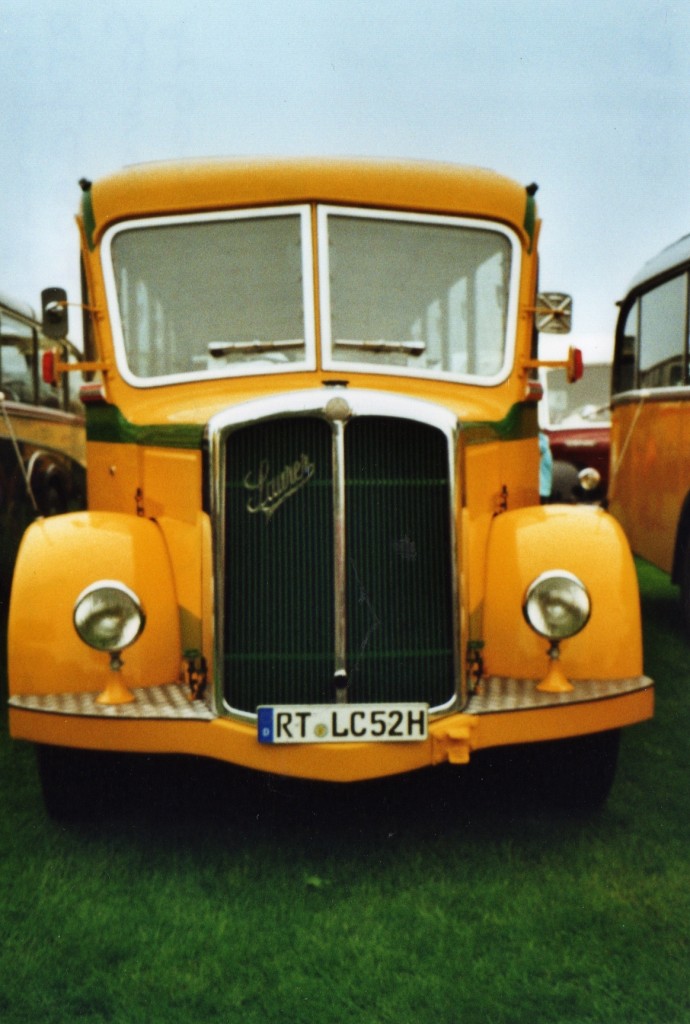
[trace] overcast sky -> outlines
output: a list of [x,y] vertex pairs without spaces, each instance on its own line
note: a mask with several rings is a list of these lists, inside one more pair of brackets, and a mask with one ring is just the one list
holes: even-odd
[[109,0],[0,0],[0,60],[0,289],[38,307],[41,288],[60,283],[78,298],[77,235],[73,218],[79,202],[78,178],[96,178],[131,163],[188,156],[285,155],[354,155],[433,159],[490,167],[525,183],[538,181],[542,232],[542,286],[573,294],[575,339],[609,338],[615,322],[615,303],[640,264],[690,229],[690,4],[685,0],[324,0]]

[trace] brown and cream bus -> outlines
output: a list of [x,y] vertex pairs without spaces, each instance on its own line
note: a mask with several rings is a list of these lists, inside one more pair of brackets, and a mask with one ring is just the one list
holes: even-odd
[[[70,378],[66,375],[58,389],[47,385],[41,375],[42,357],[56,343],[46,337],[31,307],[0,293],[0,595],[7,596],[15,557],[21,535],[34,518],[75,510],[85,505],[85,428],[80,402],[70,391]],[[70,348],[69,353],[73,359],[75,350]]]
[[689,357],[690,235],[686,235],[647,262],[633,279],[621,304],[616,332],[612,386],[612,416],[610,508],[624,528],[635,552],[666,572],[680,586],[685,629],[690,637],[690,368]]

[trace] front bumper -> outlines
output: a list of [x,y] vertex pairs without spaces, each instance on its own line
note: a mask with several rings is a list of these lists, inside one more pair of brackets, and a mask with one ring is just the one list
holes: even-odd
[[254,725],[217,715],[205,700],[189,700],[186,686],[175,684],[134,689],[132,703],[108,706],[96,703],[96,693],[85,692],[10,697],[10,733],[15,739],[80,748],[149,753],[171,753],[204,756],[271,773],[329,781],[354,781],[397,774],[445,762],[467,764],[473,751],[501,746],[558,739],[624,727],[653,717],[654,683],[645,676],[611,680],[575,680],[573,692],[553,694],[537,691],[539,681],[492,676],[483,679],[463,711],[432,719],[427,739],[421,742],[270,745],[259,744]]

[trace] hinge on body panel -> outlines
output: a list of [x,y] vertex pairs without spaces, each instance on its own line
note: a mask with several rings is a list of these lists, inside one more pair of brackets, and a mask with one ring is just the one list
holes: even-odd
[[186,662],[185,671],[186,681],[190,691],[188,696],[190,701],[199,700],[203,698],[207,685],[207,663],[205,658],[201,652],[197,650],[185,651],[184,657]]
[[467,686],[469,693],[473,693],[480,683],[484,670],[482,653],[484,645],[484,641],[478,640],[470,640],[467,645],[466,658],[466,668]]
[[500,514],[508,510],[508,487],[504,484],[495,499],[494,515]]

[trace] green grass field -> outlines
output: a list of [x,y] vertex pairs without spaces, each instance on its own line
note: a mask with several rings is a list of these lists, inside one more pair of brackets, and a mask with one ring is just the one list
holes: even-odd
[[687,643],[681,638],[675,592],[660,573],[640,565],[646,640],[646,669],[657,681],[657,718],[624,733],[617,781],[604,811],[586,819],[544,812],[520,798],[511,761],[477,758],[470,771],[436,772],[355,787],[333,787],[272,780],[200,761],[129,759],[122,762],[122,774],[137,781],[136,794],[123,810],[102,821],[67,827],[54,824],[43,812],[31,748],[8,740],[4,712],[0,740],[0,1019],[5,1023],[209,1024],[213,1022],[481,1024],[678,1024],[690,1020],[690,681]]

